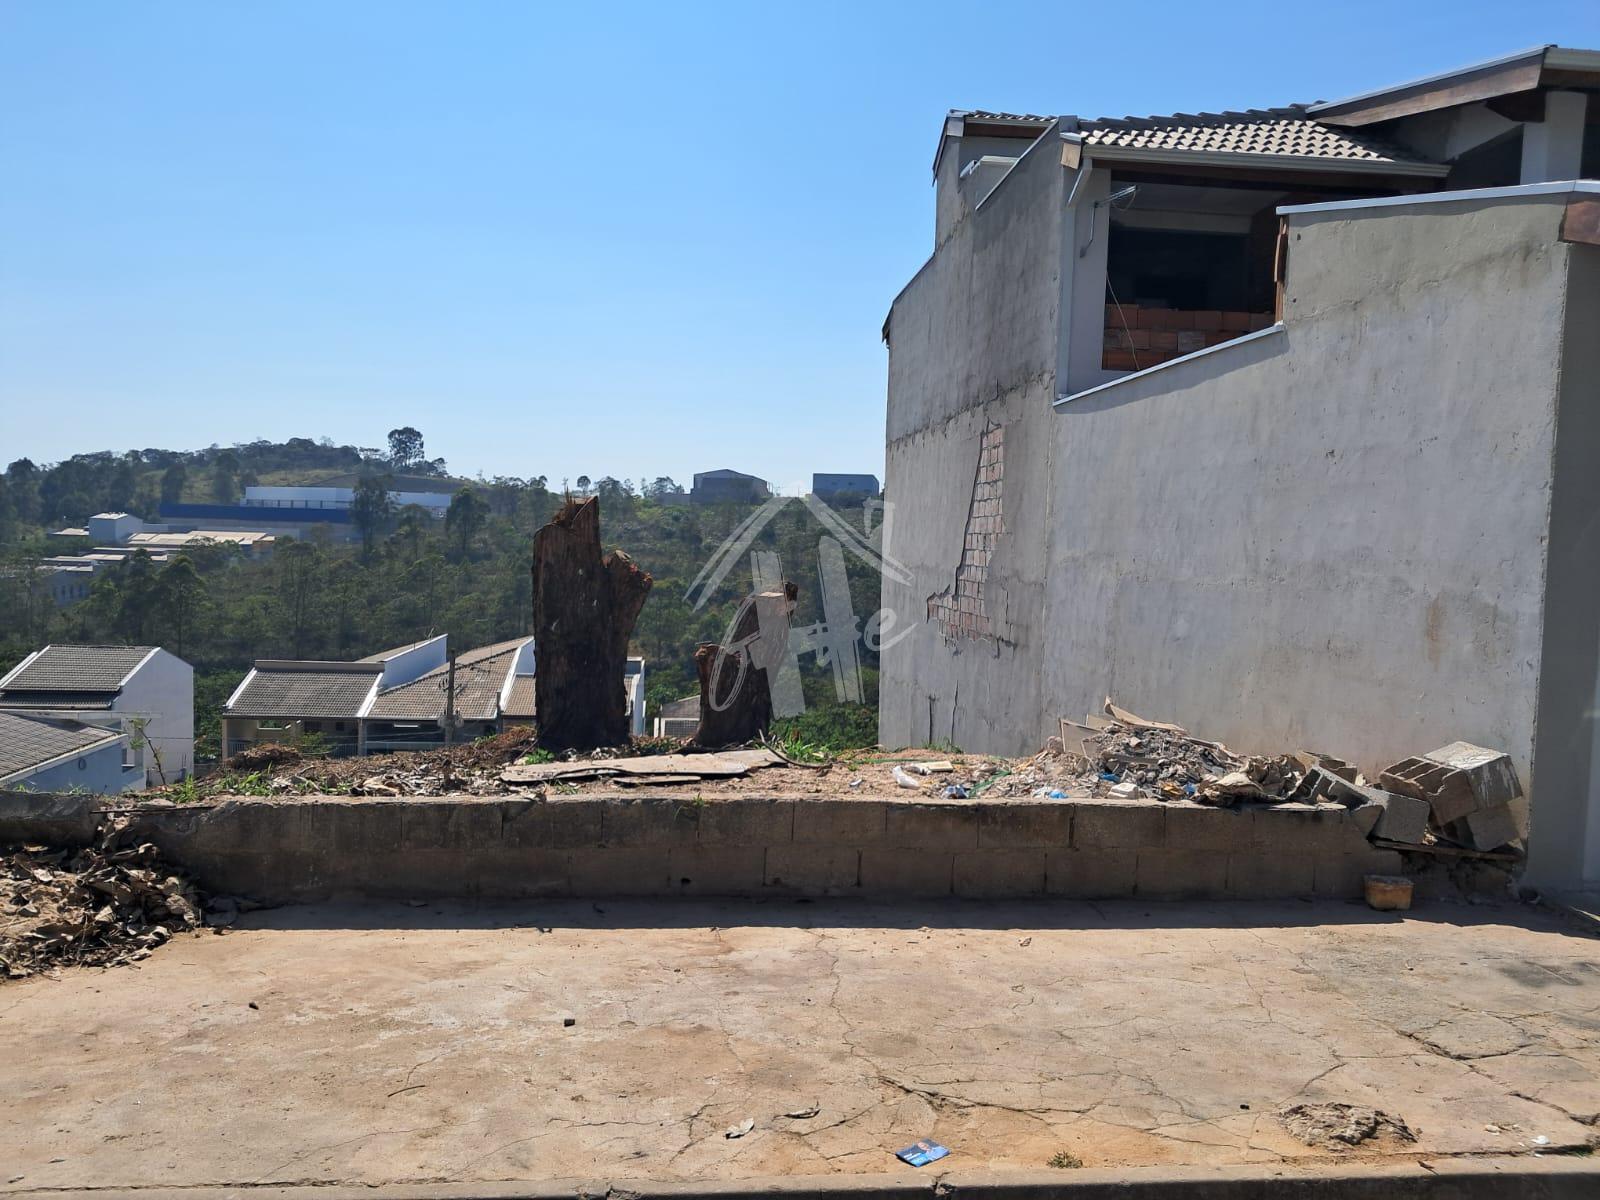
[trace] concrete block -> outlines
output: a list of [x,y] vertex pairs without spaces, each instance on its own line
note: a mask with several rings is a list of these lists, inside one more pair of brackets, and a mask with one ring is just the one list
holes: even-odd
[[1214,851],[1170,849],[1142,849],[1137,852],[1135,895],[1140,898],[1165,899],[1203,899],[1222,898],[1227,895],[1228,855]]
[[571,894],[576,897],[592,897],[638,895],[664,895],[673,891],[668,858],[658,846],[588,849],[567,851]]
[[1368,802],[1351,809],[1351,821],[1363,835],[1370,837],[1378,822],[1385,812],[1385,807],[1382,803]]
[[1020,802],[1016,803],[985,803],[979,809],[978,844],[980,849],[1034,848],[1070,848],[1072,821],[1075,806],[1065,803]]
[[1499,849],[1521,836],[1520,827],[1509,805],[1501,805],[1476,811],[1449,826],[1446,831],[1451,838],[1475,849],[1485,851]]
[[1164,807],[1165,826],[1164,845],[1173,849],[1210,850],[1225,852],[1245,851],[1254,845],[1254,810],[1242,808],[1230,808],[1175,802]]
[[562,849],[599,846],[602,841],[602,801],[585,798],[568,799],[521,799],[502,802],[502,844],[511,847]]
[[1229,896],[1242,899],[1269,899],[1307,897],[1315,894],[1315,859],[1309,855],[1268,855],[1246,851],[1228,855],[1226,891]]
[[681,846],[695,843],[702,806],[689,801],[663,798],[606,797],[601,802],[601,840],[606,847]]
[[861,846],[883,842],[886,836],[888,804],[881,801],[857,800],[819,800],[806,801],[795,806],[792,841],[797,844],[819,843],[840,846]]
[[1512,762],[1506,753],[1459,741],[1429,752],[1423,756],[1425,760],[1459,771],[1464,775],[1480,808],[1493,808],[1503,806],[1520,797],[1522,793]]
[[862,892],[867,895],[889,897],[932,897],[951,895],[953,883],[953,851],[901,849],[886,847],[863,847],[860,856],[860,880]]
[[500,843],[502,817],[500,802],[492,800],[471,800],[448,798],[435,800],[412,800],[403,802],[400,817],[400,843],[403,850],[482,850],[497,847]]
[[1074,808],[1072,848],[1085,850],[1106,849],[1137,849],[1163,846],[1165,842],[1166,814],[1160,805],[1149,803],[1077,803]]
[[788,844],[792,839],[795,801],[737,797],[728,799],[708,801],[697,809],[699,817],[697,837],[698,843],[752,846],[767,846]]
[[1430,805],[1434,823],[1442,828],[1482,806],[1472,789],[1471,782],[1467,774],[1453,767],[1413,756],[1395,763],[1381,773],[1377,782],[1389,791],[1427,801]]
[[230,849],[255,853],[293,855],[302,854],[309,843],[308,804],[298,801],[277,802],[262,800],[229,798],[212,811],[195,830],[196,841],[209,850],[213,847],[220,851],[226,842]]
[[1135,890],[1137,851],[1128,849],[1049,850],[1046,857],[1046,892],[1051,895],[1077,899],[1131,898]]
[[946,804],[891,803],[888,807],[885,841],[887,846],[936,850],[961,850],[976,849],[978,844],[978,806],[954,802]]
[[1373,835],[1388,840],[1413,844],[1422,844],[1432,810],[1427,801],[1394,793],[1381,793],[1381,814],[1373,830]]
[[766,887],[789,890],[809,895],[835,895],[855,893],[860,887],[860,851],[852,846],[785,845],[767,847],[765,859],[764,883]]
[[1045,894],[1046,850],[1040,849],[992,849],[956,853],[954,857],[952,891],[958,897],[978,899],[1038,896]]
[[682,894],[746,896],[759,893],[763,889],[765,852],[762,847],[731,845],[695,846],[673,846],[667,853],[671,891]]

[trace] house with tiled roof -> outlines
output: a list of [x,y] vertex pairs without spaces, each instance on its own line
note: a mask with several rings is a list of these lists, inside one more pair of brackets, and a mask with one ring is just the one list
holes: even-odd
[[1395,760],[1459,739],[1508,751],[1530,797],[1522,819],[1532,877],[1565,885],[1600,882],[1600,764],[1593,714],[1600,687],[1600,555],[1594,515],[1600,508],[1600,161],[1600,51],[1542,46],[1340,99],[1118,118],[959,107],[943,115],[933,162],[934,251],[892,302],[882,333],[888,349],[886,528],[883,606],[894,619],[880,656],[880,735],[887,746],[950,741],[972,752],[1032,753],[1064,718],[1099,711],[1106,698],[1256,752],[1322,748],[1358,762],[1371,778]]
[[0,790],[51,792],[73,791],[109,795],[146,786],[146,770],[129,732],[66,718],[38,716],[18,711],[0,710]]
[[180,781],[192,773],[194,766],[193,702],[193,667],[159,646],[50,645],[28,655],[0,679],[0,711],[93,727],[122,736],[139,765],[141,778],[153,786]]
[[[353,661],[259,660],[223,707],[224,754],[231,756],[252,745],[270,742],[292,743],[311,735],[337,756],[435,747],[493,734],[515,725],[533,723],[535,654],[532,637],[516,638],[451,655],[445,634]],[[643,663],[633,658],[625,681],[638,732],[643,732]]]

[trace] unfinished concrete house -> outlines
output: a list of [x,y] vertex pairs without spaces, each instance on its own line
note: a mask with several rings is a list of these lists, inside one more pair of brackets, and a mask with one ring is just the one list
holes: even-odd
[[884,603],[900,624],[882,653],[881,736],[891,746],[950,739],[968,751],[1024,753],[1107,698],[1252,751],[1310,748],[1346,756],[1370,772],[1457,738],[1509,751],[1528,793],[1529,879],[1568,887],[1600,879],[1600,472],[1600,55],[1546,47],[1346,100],[1263,110],[1107,120],[951,111],[938,141],[935,253],[894,301],[883,332],[889,348],[886,494],[892,506],[887,551],[912,581],[884,580]]

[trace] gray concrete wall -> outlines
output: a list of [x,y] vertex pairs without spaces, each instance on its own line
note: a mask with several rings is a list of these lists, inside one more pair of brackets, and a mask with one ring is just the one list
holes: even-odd
[[489,896],[496,897],[659,895],[928,897],[1199,898],[1357,897],[1364,873],[1398,871],[1399,855],[1370,846],[1346,810],[1297,806],[1227,810],[1187,804],[1006,801],[940,802],[911,799],[800,800],[745,797],[696,804],[689,798],[629,797],[256,800],[236,797],[209,807],[146,809],[136,818],[136,831],[207,890],[291,903],[345,895],[403,897]]
[[[883,602],[898,624],[883,653],[879,733],[890,746],[941,740],[1007,751],[1035,750],[1041,735],[1036,672],[1019,671],[1017,663],[1036,660],[1042,610],[1051,469],[1050,402],[1055,393],[1064,175],[1054,137],[1047,136],[1026,155],[979,208],[959,219],[932,259],[897,298],[890,315],[886,499],[893,506],[885,552],[911,572],[909,585],[884,578]],[[983,433],[991,424],[1003,429],[1002,534],[987,565],[985,591],[992,636],[949,638],[926,619],[930,598],[954,586],[962,555]]]
[[1545,563],[1570,249],[1556,238],[1564,198],[1546,196],[1297,214],[1292,216],[1285,331],[1119,381],[1060,406],[1055,428],[1042,716],[1080,714],[1110,695],[1132,710],[1176,721],[1247,751],[1316,748],[1354,759],[1369,770],[1458,738],[1508,750],[1526,787],[1534,785],[1535,707],[1543,649]]
[[1537,707],[1536,753],[1540,793],[1531,815],[1529,881],[1536,883],[1600,885],[1600,641],[1600,246],[1567,245],[1569,279],[1556,425],[1547,572],[1547,594]]

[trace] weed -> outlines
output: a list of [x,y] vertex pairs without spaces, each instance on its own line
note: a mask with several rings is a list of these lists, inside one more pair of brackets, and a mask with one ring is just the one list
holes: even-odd
[[536,747],[528,753],[522,756],[519,762],[524,765],[529,765],[547,763],[554,761],[555,757],[554,753],[547,749]]
[[1059,1150],[1047,1160],[1047,1165],[1052,1168],[1059,1169],[1066,1169],[1079,1168],[1083,1166],[1082,1159],[1068,1150]]

